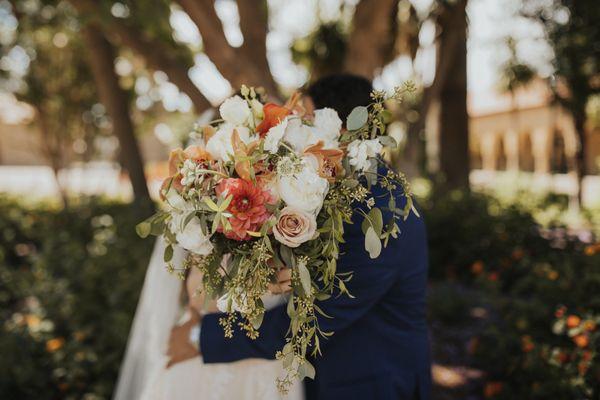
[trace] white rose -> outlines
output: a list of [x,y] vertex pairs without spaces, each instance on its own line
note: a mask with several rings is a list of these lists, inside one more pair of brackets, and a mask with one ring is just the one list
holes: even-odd
[[342,122],[336,111],[330,108],[325,108],[321,109],[315,110],[314,126],[316,135],[325,141],[337,141],[342,127]]
[[221,116],[225,122],[235,125],[245,125],[251,116],[251,111],[249,107],[247,101],[236,95],[227,99],[223,102],[219,108],[219,111]]
[[296,152],[300,153],[307,147],[309,142],[312,137],[311,127],[303,124],[300,118],[289,118],[286,129],[284,135],[284,140],[291,145]]
[[380,154],[383,147],[378,139],[373,139],[369,140],[354,140],[348,147],[349,164],[355,167],[356,170],[363,171],[368,170],[371,164],[369,160]]
[[222,124],[221,124],[216,132],[207,142],[206,149],[214,159],[228,161],[233,154],[232,138],[233,130],[237,131],[240,138],[244,143],[249,143],[253,138],[250,134],[249,129],[243,126],[236,126],[227,122]]
[[301,244],[310,240],[315,236],[317,227],[316,219],[314,215],[293,207],[287,206],[281,210],[277,223],[273,228],[273,233],[276,240],[285,245],[292,248],[300,246]]
[[287,117],[277,125],[270,128],[265,137],[264,148],[267,151],[271,153],[276,153],[279,148],[281,140],[284,136],[288,123]]
[[212,252],[213,246],[210,240],[210,235],[205,235],[202,230],[199,218],[194,217],[183,227],[187,214],[181,214],[177,215],[174,215],[171,221],[171,229],[175,234],[177,242],[181,247],[193,253],[200,255],[208,255]]
[[281,199],[288,205],[316,215],[320,210],[329,188],[328,180],[320,177],[314,169],[305,162],[304,167],[299,173],[287,175],[278,176],[277,181],[277,190]]

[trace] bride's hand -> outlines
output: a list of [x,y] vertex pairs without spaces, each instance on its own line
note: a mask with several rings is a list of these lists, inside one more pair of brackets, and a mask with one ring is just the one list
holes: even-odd
[[200,322],[200,316],[191,309],[191,319],[181,325],[173,327],[171,331],[168,343],[167,355],[169,359],[167,366],[167,369],[176,364],[193,358],[200,355],[199,349],[190,342],[190,330]]
[[271,293],[276,294],[281,294],[286,293],[292,290],[291,283],[291,269],[287,268],[283,268],[276,271],[276,275],[277,283],[269,283],[268,289]]

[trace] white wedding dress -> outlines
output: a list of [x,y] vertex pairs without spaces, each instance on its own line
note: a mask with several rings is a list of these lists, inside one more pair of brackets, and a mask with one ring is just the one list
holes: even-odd
[[[298,382],[285,397],[279,393],[275,384],[275,379],[283,374],[282,365],[278,360],[250,359],[224,364],[204,364],[199,357],[177,364],[166,370],[166,346],[171,328],[180,318],[182,313],[180,302],[181,281],[167,272],[163,260],[164,242],[160,238],[155,245],[132,327],[125,357],[120,373],[113,400],[226,400],[230,399],[243,400],[299,400],[304,398],[302,385]],[[174,263],[181,263],[184,256],[183,250],[177,249],[174,256]]]

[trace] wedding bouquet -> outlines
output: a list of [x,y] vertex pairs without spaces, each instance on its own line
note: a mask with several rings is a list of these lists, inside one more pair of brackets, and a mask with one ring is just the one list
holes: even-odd
[[[305,113],[296,94],[283,106],[264,102],[253,88],[242,87],[241,93],[224,101],[219,109],[221,118],[206,126],[196,128],[194,135],[199,144],[173,151],[169,158],[169,176],[160,189],[165,208],[137,226],[141,237],[152,234],[165,236],[167,244],[164,259],[170,270],[184,275],[186,268],[199,268],[203,275],[202,288],[208,298],[217,299],[220,309],[228,314],[220,320],[226,336],[233,335],[235,325],[243,329],[250,338],[256,338],[265,312],[263,299],[279,268],[291,268],[291,291],[286,309],[291,321],[286,344],[277,354],[288,374],[277,383],[284,392],[294,380],[314,376],[314,369],[306,358],[308,353],[320,354],[320,339],[334,333],[319,330],[317,314],[324,314],[315,302],[326,300],[336,291],[349,295],[346,284],[352,275],[335,272],[344,236],[344,223],[351,223],[354,212],[361,214],[365,249],[375,259],[391,237],[396,238],[399,231],[397,220],[415,212],[405,178],[388,170],[384,175],[377,172],[383,146],[395,146],[395,140],[386,134],[386,120],[390,118],[384,102],[390,99],[400,99],[412,86],[406,85],[389,96],[379,91],[372,92],[372,103],[366,107],[356,107],[347,118],[345,130],[337,113],[327,108],[315,110],[313,116]],[[376,206],[370,189],[378,184],[389,193],[386,210],[391,217],[384,222],[382,210]],[[182,269],[171,265],[174,245],[187,249],[188,256]],[[397,207],[393,193],[400,186],[408,199],[402,210]]]

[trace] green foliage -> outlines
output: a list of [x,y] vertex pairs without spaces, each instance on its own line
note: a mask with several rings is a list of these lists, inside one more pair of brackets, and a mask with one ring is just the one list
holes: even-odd
[[28,209],[13,201],[0,198],[0,316],[3,323],[0,329],[0,371],[0,394],[6,399],[80,399],[89,395],[99,399],[110,398],[117,375],[129,328],[151,249],[151,243],[140,240],[134,230],[136,216],[132,207],[122,204],[106,203],[95,201],[83,202],[68,211],[57,211],[43,205]]
[[[430,313],[434,328],[443,332],[461,325],[468,328],[466,364],[485,373],[478,391],[487,398],[500,399],[582,399],[595,398],[600,392],[598,381],[598,313],[600,302],[597,295],[600,291],[600,246],[583,242],[563,228],[544,229],[536,224],[531,214],[515,206],[501,208],[496,200],[482,195],[455,192],[424,205],[430,210],[426,215],[431,251],[431,278],[434,283],[430,303]],[[568,314],[576,315],[581,321],[577,330],[563,329]]]

